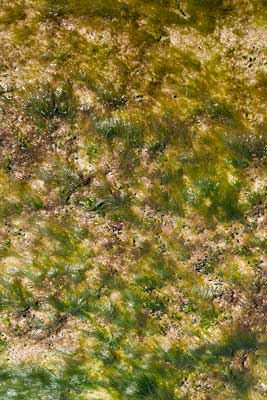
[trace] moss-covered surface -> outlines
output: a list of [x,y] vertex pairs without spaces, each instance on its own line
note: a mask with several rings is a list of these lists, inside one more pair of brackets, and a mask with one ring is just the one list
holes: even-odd
[[2,0],[0,10],[0,260],[0,400],[179,400],[266,399],[267,393],[267,211],[267,112],[267,2],[260,0]]

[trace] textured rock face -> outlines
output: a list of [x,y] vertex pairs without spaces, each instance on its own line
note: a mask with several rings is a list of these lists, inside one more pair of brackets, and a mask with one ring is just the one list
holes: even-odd
[[6,0],[0,2],[0,280],[0,344],[1,360],[0,399],[91,400],[265,399],[267,391],[266,355],[267,289],[266,237],[267,99],[267,3],[263,0],[156,0]]

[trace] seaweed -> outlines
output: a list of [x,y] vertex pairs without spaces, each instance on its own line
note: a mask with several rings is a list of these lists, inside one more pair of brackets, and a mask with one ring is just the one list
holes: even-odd
[[43,84],[36,88],[33,88],[32,93],[25,101],[25,107],[27,114],[35,120],[42,119],[62,118],[63,119],[70,120],[74,117],[76,109],[75,100],[72,89],[69,83],[54,88],[51,84]]
[[2,24],[6,24],[8,25],[16,23],[25,19],[26,17],[25,6],[24,2],[22,2],[17,4],[11,5],[6,4],[3,8],[4,15],[1,15],[0,19],[0,23]]

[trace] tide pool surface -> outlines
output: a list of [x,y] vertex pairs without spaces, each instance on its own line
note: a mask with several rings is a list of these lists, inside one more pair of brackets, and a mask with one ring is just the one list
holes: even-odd
[[267,260],[266,256],[267,132],[267,1],[259,0],[1,0],[0,5],[0,389],[0,400],[264,400],[267,395]]

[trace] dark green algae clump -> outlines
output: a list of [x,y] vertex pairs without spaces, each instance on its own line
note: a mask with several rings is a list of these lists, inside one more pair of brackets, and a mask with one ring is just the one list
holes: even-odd
[[181,0],[126,0],[122,1],[86,0],[2,1],[0,15],[1,43],[0,66],[0,216],[0,248],[1,266],[0,289],[0,399],[81,400],[151,399],[156,400],[265,399],[267,394],[266,355],[266,192],[267,139],[265,42],[267,18],[265,1]]

